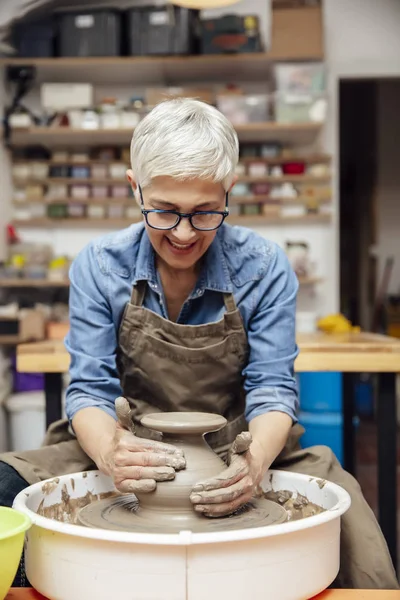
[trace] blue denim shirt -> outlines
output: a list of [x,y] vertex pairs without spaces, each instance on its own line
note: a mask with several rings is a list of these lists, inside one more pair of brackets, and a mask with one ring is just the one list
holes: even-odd
[[[221,292],[232,292],[242,317],[250,349],[248,363],[243,371],[246,396],[246,417],[248,421],[269,411],[280,411],[289,415],[295,423],[298,404],[297,388],[294,373],[294,361],[298,352],[295,340],[295,312],[298,283],[284,252],[276,245],[248,229],[223,225],[219,230],[206,255],[204,268],[195,288],[183,306],[177,323],[194,325],[205,324],[221,319],[225,308]],[[149,286],[143,306],[168,319],[161,282],[155,267],[154,252],[142,223],[122,231],[110,234],[92,242],[77,256],[70,269],[70,331],[66,339],[66,346],[71,355],[70,380],[66,398],[66,413],[70,420],[81,408],[98,407],[115,418],[114,401],[122,393],[116,366],[119,327],[125,306],[130,299],[132,287],[139,279],[148,281]]]

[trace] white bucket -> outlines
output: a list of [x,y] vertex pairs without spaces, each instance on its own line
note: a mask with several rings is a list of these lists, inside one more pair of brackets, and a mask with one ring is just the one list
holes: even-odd
[[23,451],[36,449],[40,447],[44,439],[46,429],[45,424],[45,401],[44,392],[40,391],[36,392],[26,392],[11,395],[5,402],[5,406],[9,414],[9,438],[11,451]]

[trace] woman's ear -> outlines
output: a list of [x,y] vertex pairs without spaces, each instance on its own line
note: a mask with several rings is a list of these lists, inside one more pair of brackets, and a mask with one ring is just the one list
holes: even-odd
[[234,175],[231,186],[230,187],[228,191],[229,194],[231,192],[233,188],[236,184],[238,180],[238,175]]
[[131,169],[127,170],[126,175],[128,181],[131,186],[136,201],[139,206],[141,205],[140,200],[138,192],[138,186],[136,181],[135,181],[133,172]]

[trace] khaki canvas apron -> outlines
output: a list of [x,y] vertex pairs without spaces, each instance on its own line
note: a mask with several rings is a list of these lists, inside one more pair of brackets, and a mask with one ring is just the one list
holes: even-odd
[[[228,419],[228,425],[224,430],[208,436],[208,442],[221,456],[225,456],[236,435],[248,427],[243,417],[245,402],[242,372],[248,358],[248,346],[246,333],[232,294],[223,294],[226,311],[219,322],[194,326],[178,324],[167,320],[142,306],[147,283],[140,282],[132,291],[131,302],[127,304],[121,323],[119,334],[118,366],[123,393],[130,403],[138,435],[145,437],[151,434],[139,425],[141,417],[149,412],[160,411],[202,411],[220,413]],[[299,425],[295,425],[284,449],[273,465],[274,468],[300,472],[335,482],[347,490],[352,497],[352,506],[342,521],[341,568],[337,584],[342,587],[397,589],[398,585],[385,541],[373,514],[363,497],[357,482],[341,468],[333,454],[328,448],[321,446],[300,450],[299,439],[303,431]],[[86,455],[69,432],[67,421],[60,421],[50,427],[42,448],[34,451],[0,455],[0,460],[10,464],[30,484],[52,477],[95,468],[93,461]]]

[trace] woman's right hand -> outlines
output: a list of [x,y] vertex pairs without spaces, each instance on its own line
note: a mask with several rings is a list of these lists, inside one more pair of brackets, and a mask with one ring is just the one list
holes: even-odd
[[185,468],[186,464],[183,452],[172,445],[137,437],[134,433],[130,412],[129,402],[124,398],[118,398],[115,403],[118,420],[112,445],[105,460],[109,474],[113,479],[115,487],[122,493],[150,492],[155,490],[157,482],[175,479],[175,472]]

